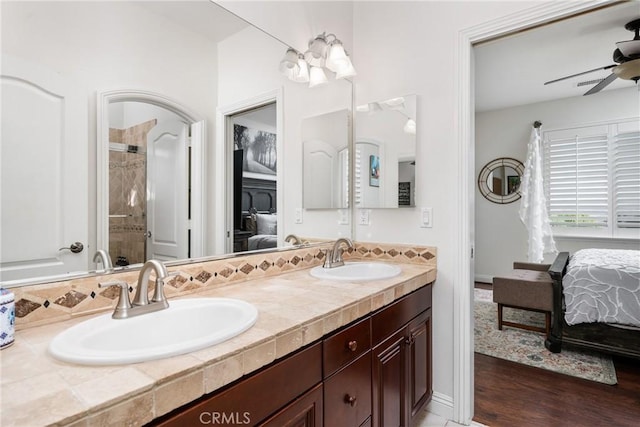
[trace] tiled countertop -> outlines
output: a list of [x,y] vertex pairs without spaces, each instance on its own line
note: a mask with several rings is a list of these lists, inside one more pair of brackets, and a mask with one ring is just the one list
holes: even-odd
[[5,427],[14,426],[65,425],[81,426],[110,425],[140,425],[213,391],[284,356],[357,319],[435,280],[436,267],[402,263],[402,274],[392,279],[355,283],[320,280],[310,276],[307,268],[270,277],[232,284],[189,296],[238,298],[254,304],[259,310],[258,320],[250,330],[226,342],[195,352],[160,360],[127,365],[96,367],[75,365],[57,361],[47,354],[47,347],[51,339],[61,331],[88,318],[83,317],[17,331],[15,344],[0,352],[1,380],[1,407],[0,424]]

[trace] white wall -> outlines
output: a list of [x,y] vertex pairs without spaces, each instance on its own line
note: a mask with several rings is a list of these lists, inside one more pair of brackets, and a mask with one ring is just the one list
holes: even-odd
[[459,196],[458,159],[461,154],[456,139],[458,91],[456,69],[457,47],[459,32],[463,29],[533,6],[535,2],[354,2],[354,65],[359,73],[355,81],[356,106],[360,100],[385,99],[401,94],[412,93],[418,94],[416,180],[416,202],[418,206],[433,207],[433,228],[419,228],[419,209],[383,209],[371,211],[369,226],[356,226],[356,239],[362,241],[400,242],[436,246],[438,250],[438,277],[434,287],[433,323],[434,327],[434,397],[431,408],[450,418],[454,395],[453,355],[453,311],[455,290],[472,284],[454,282],[458,263],[470,261],[458,259],[459,227],[462,214],[459,210]]
[[[476,114],[476,178],[485,164],[498,157],[512,157],[524,163],[532,124],[537,119],[543,123],[542,129],[552,129],[615,119],[640,117],[637,87],[625,89],[603,91],[595,95],[575,97],[480,113]],[[503,274],[511,270],[513,261],[527,261],[527,232],[518,215],[520,201],[505,205],[499,205],[486,200],[479,192],[476,185],[476,250],[475,271],[477,281],[490,282],[494,276]],[[557,250],[573,252],[584,247],[637,248],[638,242],[603,239],[578,239],[556,238]],[[556,255],[547,254],[544,262],[552,262]]]
[[146,90],[162,94],[186,106],[207,119],[209,141],[213,141],[217,92],[216,85],[216,45],[186,28],[172,24],[164,18],[148,12],[133,3],[115,2],[2,2],[2,52],[53,69],[76,84],[87,99],[89,123],[87,136],[89,176],[77,178],[87,180],[89,184],[89,235],[88,250],[95,249],[96,223],[96,91],[125,88]]

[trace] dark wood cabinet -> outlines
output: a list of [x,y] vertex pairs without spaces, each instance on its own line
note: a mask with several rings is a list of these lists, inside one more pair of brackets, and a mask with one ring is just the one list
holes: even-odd
[[324,381],[324,418],[326,426],[358,427],[366,421],[371,415],[371,354],[369,350],[364,355]]
[[289,405],[260,425],[262,427],[323,427],[323,385],[319,384]]
[[407,425],[406,414],[406,381],[407,377],[406,366],[406,357],[405,330],[403,329],[394,334],[378,346],[373,349],[373,357],[372,386],[373,405],[372,426],[397,427]]
[[408,395],[410,411],[410,418],[409,423],[414,418],[417,413],[432,396],[432,366],[431,343],[432,339],[431,320],[431,309],[428,309],[411,322],[408,327],[408,347],[407,351],[408,363]]
[[[373,316],[373,334],[374,340],[372,382],[372,427],[408,427],[416,414],[431,398],[432,392],[431,369],[431,285],[413,293],[413,298],[404,298]],[[396,331],[392,333],[387,332],[392,329]],[[403,319],[406,323],[402,324]]]
[[[247,378],[239,381],[224,389],[205,396],[156,420],[152,421],[151,425],[169,427],[208,425],[227,426],[242,425],[255,426],[267,419],[282,408],[286,407],[308,391],[322,383],[322,343],[317,343],[267,367]],[[295,414],[288,413],[293,419]]]
[[239,425],[275,427],[391,427],[410,426],[413,417],[430,400],[432,393],[432,364],[431,285],[427,285],[383,308],[266,367],[251,375],[151,422],[153,426],[178,427],[186,425]]
[[323,340],[324,413],[325,426],[358,427],[371,417],[371,318],[367,317],[331,335]]

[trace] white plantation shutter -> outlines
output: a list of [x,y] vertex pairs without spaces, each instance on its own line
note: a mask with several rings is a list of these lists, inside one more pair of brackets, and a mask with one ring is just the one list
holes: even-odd
[[614,137],[613,152],[613,158],[615,206],[615,220],[617,228],[640,228],[640,132],[636,131],[628,132],[623,131],[627,129],[620,129],[621,133],[619,133]]
[[548,196],[550,224],[568,227],[608,227],[609,203],[608,132],[607,126],[592,126],[582,128],[549,132],[545,134],[544,152],[545,162],[545,184]]
[[[579,228],[599,236],[640,238],[640,122],[637,118],[617,121],[595,126],[587,126],[544,132],[544,149],[545,185],[550,219],[553,226],[575,230]],[[585,234],[574,230],[571,234],[583,235]]]

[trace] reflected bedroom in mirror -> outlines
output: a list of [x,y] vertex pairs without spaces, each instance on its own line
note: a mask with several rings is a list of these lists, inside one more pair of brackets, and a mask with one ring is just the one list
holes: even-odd
[[[147,259],[158,259],[175,265],[199,259],[253,250],[272,250],[291,245],[283,238],[289,234],[326,239],[351,236],[351,225],[334,220],[338,213],[310,209],[298,218],[293,212],[303,211],[302,120],[332,111],[352,110],[352,83],[345,79],[312,89],[283,77],[278,70],[286,44],[208,0],[189,1],[49,2],[3,2],[1,20],[2,58],[1,67],[2,127],[0,280],[5,287],[65,279],[111,270],[136,269]],[[277,93],[273,100],[238,109],[266,93]],[[220,134],[220,120],[233,122]],[[252,50],[251,56],[237,54]],[[348,160],[348,150],[340,155]],[[220,112],[234,111],[227,117]]]
[[356,106],[355,130],[355,208],[395,208],[415,206],[416,182],[416,113],[417,95],[406,95]]

